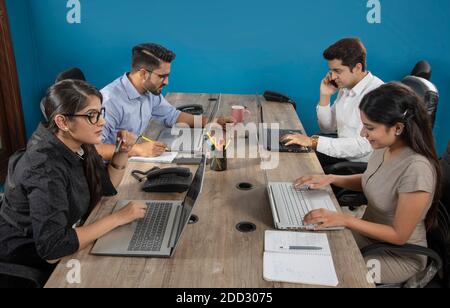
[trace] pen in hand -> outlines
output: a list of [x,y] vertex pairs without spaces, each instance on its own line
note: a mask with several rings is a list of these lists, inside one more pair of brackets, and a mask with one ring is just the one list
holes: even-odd
[[121,137],[120,139],[116,146],[114,153],[118,153],[119,152],[121,147],[123,143],[123,139]]
[[[138,139],[141,138],[146,141],[148,142],[155,143],[156,141],[150,139],[142,135],[140,135]],[[169,150],[167,146],[166,145],[165,151],[169,152]]]

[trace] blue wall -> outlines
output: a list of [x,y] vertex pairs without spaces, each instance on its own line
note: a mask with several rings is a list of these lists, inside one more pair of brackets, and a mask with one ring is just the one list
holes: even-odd
[[28,136],[32,132],[40,118],[38,107],[40,97],[59,71],[71,66],[81,66],[91,82],[101,88],[127,70],[130,64],[130,50],[133,45],[143,42],[158,42],[176,51],[178,56],[173,66],[173,74],[167,92],[186,92],[261,93],[268,88],[287,93],[298,102],[302,121],[310,134],[318,130],[314,107],[318,99],[319,83],[327,70],[326,62],[322,58],[322,51],[337,39],[348,36],[360,36],[365,43],[369,53],[369,69],[385,81],[398,80],[411,71],[413,65],[422,58],[429,60],[434,68],[433,81],[441,91],[441,100],[435,132],[441,154],[450,136],[450,108],[447,102],[450,96],[450,20],[448,16],[450,5],[449,0],[382,0],[382,24],[372,26],[366,22],[367,0],[339,0],[292,1],[240,0],[219,1],[193,0],[128,0],[82,0],[82,24],[70,26],[66,21],[66,0],[7,0],[20,78],[22,96],[26,117]]

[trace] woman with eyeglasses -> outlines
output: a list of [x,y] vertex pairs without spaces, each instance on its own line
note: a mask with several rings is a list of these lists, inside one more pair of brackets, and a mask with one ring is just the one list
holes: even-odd
[[47,125],[40,125],[29,141],[26,150],[20,151],[11,157],[8,168],[8,174],[5,185],[5,197],[0,209],[0,261],[31,266],[50,273],[54,264],[60,259],[85,248],[91,243],[115,228],[145,216],[146,208],[144,203],[131,202],[121,211],[96,221],[89,225],[82,225],[84,221],[103,196],[116,194],[115,189],[121,182],[128,159],[128,153],[135,142],[136,136],[124,131],[118,133],[116,151],[107,168],[93,145],[101,143],[102,129],[105,123],[101,92],[83,81],[66,80],[53,85],[48,91],[44,101],[45,112],[49,120]]

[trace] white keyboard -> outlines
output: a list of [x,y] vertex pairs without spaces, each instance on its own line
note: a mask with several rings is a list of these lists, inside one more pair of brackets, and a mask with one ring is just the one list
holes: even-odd
[[332,211],[336,211],[335,207],[327,191],[319,190],[302,191],[295,189],[292,183],[269,183],[270,190],[272,191],[274,204],[280,217],[279,220],[293,226],[300,226],[304,225],[304,218],[306,214],[315,209],[325,208]]

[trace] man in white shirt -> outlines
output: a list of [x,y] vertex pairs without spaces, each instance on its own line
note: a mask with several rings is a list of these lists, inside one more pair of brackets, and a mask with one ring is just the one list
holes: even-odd
[[[325,50],[324,57],[328,62],[330,70],[322,81],[320,88],[320,101],[317,107],[317,113],[318,121],[322,134],[337,134],[337,138],[327,137],[323,135],[310,137],[299,134],[283,136],[282,140],[288,145],[295,144],[311,147],[315,150],[322,165],[327,174],[327,166],[344,161],[367,162],[372,152],[372,148],[369,142],[360,135],[363,126],[360,116],[359,106],[362,99],[366,94],[382,85],[383,81],[376,77],[366,70],[366,50],[359,38],[347,38],[339,41]],[[333,105],[330,107],[331,97],[339,90],[339,94]]]

